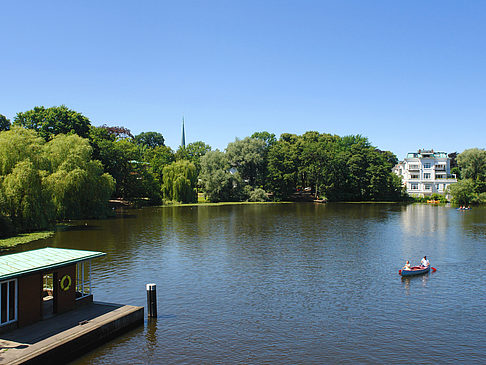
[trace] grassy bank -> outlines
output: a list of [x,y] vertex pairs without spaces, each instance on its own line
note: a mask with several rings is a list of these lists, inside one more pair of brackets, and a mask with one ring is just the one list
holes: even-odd
[[215,203],[205,202],[191,203],[187,204],[179,203],[173,202],[175,203],[161,205],[161,207],[173,207],[177,206],[177,207],[181,206],[185,207],[204,206],[215,206],[236,205],[255,205],[276,204],[290,204],[293,202],[221,202]]
[[49,231],[45,231],[29,233],[25,233],[19,234],[15,236],[3,239],[0,239],[0,248],[8,248],[38,240],[48,238],[54,235],[55,230],[51,230]]

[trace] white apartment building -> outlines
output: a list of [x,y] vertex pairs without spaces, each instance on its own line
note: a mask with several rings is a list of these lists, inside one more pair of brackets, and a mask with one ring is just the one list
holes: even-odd
[[449,185],[457,182],[456,176],[450,174],[450,160],[445,152],[434,152],[434,150],[418,150],[418,152],[408,153],[406,158],[400,162],[393,168],[393,172],[402,177],[403,184],[406,186],[408,194],[416,196],[427,196],[436,193],[443,195],[445,194]]

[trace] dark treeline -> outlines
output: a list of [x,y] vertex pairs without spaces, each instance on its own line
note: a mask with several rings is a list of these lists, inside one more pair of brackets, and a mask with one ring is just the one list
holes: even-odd
[[12,123],[0,114],[0,237],[19,232],[43,229],[60,220],[103,217],[109,214],[108,203],[109,198],[154,205],[171,202],[193,203],[198,201],[198,192],[203,194],[208,202],[234,201],[257,201],[298,199],[304,191],[307,196],[332,201],[397,201],[405,199],[400,179],[390,171],[398,159],[391,152],[382,151],[371,145],[367,138],[357,135],[343,137],[310,131],[300,135],[283,133],[278,140],[273,133],[263,132],[229,143],[225,151],[214,150],[202,141],[191,143],[175,151],[166,145],[162,134],[155,132],[144,132],[134,136],[124,127],[104,124],[96,127],[83,115],[64,106],[47,108],[39,107],[17,114]]

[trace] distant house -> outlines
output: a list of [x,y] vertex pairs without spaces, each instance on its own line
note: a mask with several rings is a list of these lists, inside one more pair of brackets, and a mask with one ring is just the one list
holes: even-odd
[[435,193],[445,195],[447,191],[447,187],[452,184],[457,182],[456,176],[450,173],[450,159],[445,152],[434,152],[434,150],[419,150],[413,153],[408,153],[406,158],[398,163],[393,169],[393,172],[402,177],[403,184],[406,188],[409,195],[423,197],[431,195]]

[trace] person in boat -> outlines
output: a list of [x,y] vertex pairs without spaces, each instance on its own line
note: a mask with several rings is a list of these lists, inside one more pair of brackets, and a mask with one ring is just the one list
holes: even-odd
[[409,262],[409,260],[407,260],[403,268],[401,269],[406,270],[411,270],[411,266]]
[[427,256],[424,256],[421,261],[421,265],[425,267],[428,267],[430,265],[429,260],[425,257]]

